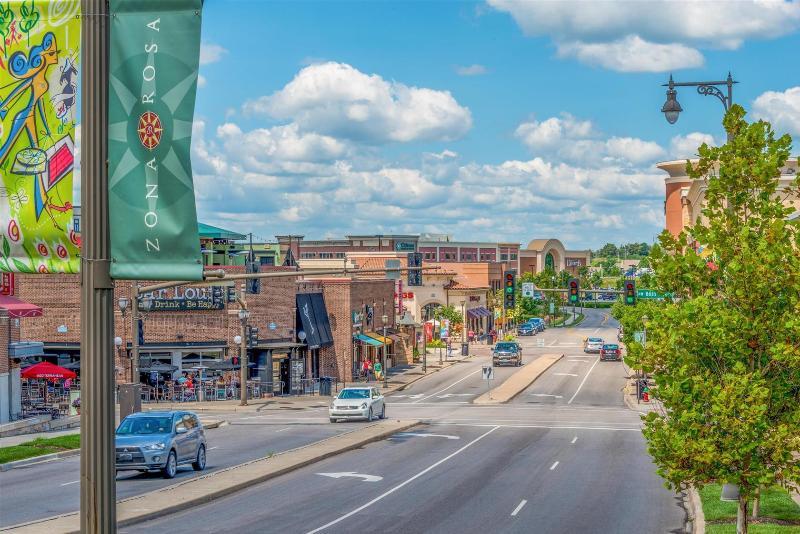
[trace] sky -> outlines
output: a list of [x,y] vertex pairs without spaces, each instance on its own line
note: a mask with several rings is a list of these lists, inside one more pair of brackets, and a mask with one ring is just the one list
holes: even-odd
[[535,238],[558,238],[569,248],[598,248],[607,242],[652,242],[663,228],[664,174],[654,166],[659,161],[692,157],[701,142],[716,143],[723,139],[721,102],[684,87],[677,94],[684,111],[675,125],[669,125],[660,112],[670,74],[678,81],[723,80],[730,70],[737,82],[733,98],[755,118],[770,119],[778,132],[800,136],[800,75],[797,68],[800,41],[800,2],[772,1],[519,2],[504,0],[477,2],[297,1],[287,2],[207,0],[204,7],[200,74],[191,154],[200,221],[270,240],[277,234],[302,234],[311,240],[351,234],[449,233],[459,240],[527,242]]

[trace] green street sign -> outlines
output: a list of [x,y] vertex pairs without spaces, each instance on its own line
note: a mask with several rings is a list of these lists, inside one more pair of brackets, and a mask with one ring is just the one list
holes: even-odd
[[646,289],[637,289],[637,299],[656,299],[671,298],[673,294],[669,293],[662,293],[654,290]]

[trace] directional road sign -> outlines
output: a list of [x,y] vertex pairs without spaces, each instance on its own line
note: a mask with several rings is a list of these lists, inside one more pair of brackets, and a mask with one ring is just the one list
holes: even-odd
[[487,380],[493,380],[494,378],[494,373],[493,366],[483,366],[482,369],[482,379]]

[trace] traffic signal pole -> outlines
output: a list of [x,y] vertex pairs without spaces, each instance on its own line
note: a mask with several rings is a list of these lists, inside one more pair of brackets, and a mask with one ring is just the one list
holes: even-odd
[[107,0],[82,0],[81,37],[83,79],[81,120],[82,128],[82,181],[83,239],[81,251],[81,348],[82,356],[80,480],[80,529],[83,534],[116,534],[115,446],[114,441],[115,415],[115,372],[113,333],[114,286],[110,274],[110,246],[108,216],[108,139],[109,17]]

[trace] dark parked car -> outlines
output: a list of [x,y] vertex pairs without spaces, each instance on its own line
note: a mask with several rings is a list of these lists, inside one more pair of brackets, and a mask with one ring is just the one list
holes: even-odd
[[517,335],[522,336],[531,336],[537,334],[537,329],[531,324],[526,323],[519,326],[517,330]]
[[605,343],[600,351],[600,359],[603,360],[621,361],[622,357],[620,348],[618,344],[613,344]]
[[176,474],[179,465],[190,464],[196,471],[202,471],[206,465],[206,440],[203,428],[197,415],[191,412],[181,411],[154,411],[130,414],[121,422],[115,433],[116,471],[131,470],[144,472],[160,470],[165,478],[173,478]]

